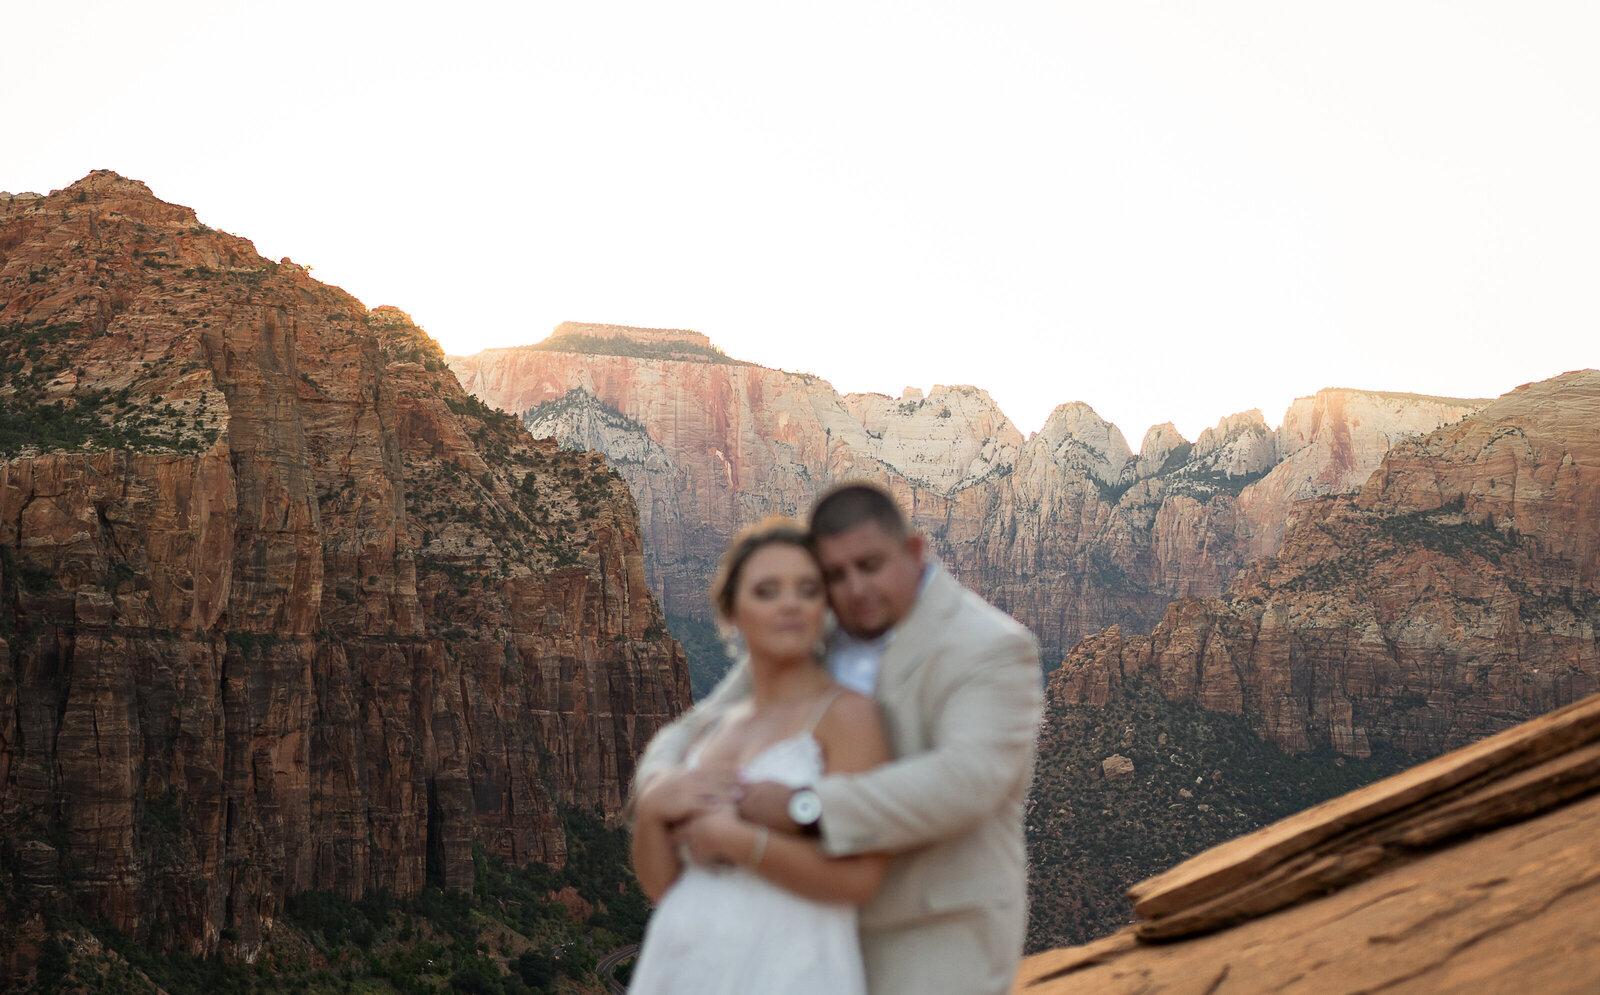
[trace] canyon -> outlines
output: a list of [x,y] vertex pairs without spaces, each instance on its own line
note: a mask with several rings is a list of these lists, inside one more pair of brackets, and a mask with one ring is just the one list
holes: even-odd
[[648,577],[669,616],[710,621],[706,590],[718,556],[737,529],[769,513],[802,516],[817,495],[835,482],[864,477],[890,488],[956,576],[1028,625],[1040,639],[1047,666],[1056,664],[1080,639],[1111,624],[1148,633],[1174,598],[1221,595],[1240,568],[1275,552],[1296,501],[1360,488],[1392,445],[1459,419],[1487,402],[1331,388],[1295,402],[1274,432],[1256,410],[1227,417],[1190,443],[1169,424],[1150,429],[1136,454],[1118,429],[1081,402],[1058,406],[1040,431],[1025,439],[984,390],[963,385],[907,390],[898,398],[875,394],[838,394],[825,380],[730,359],[697,332],[569,323],[538,344],[448,359],[465,388],[491,405],[520,414],[534,435],[554,437],[565,448],[602,452],[629,484],[639,505]]
[[[1167,425],[1150,430],[1135,453],[1117,430],[1080,402],[1059,407],[1040,431],[1024,439],[981,389],[953,386],[886,396],[838,394],[822,379],[735,361],[696,333],[569,325],[539,344],[449,360],[466,387],[569,448],[604,452],[638,496],[649,573],[689,651],[721,659],[714,639],[697,644],[684,616],[705,617],[705,584],[723,544],[741,525],[772,512],[800,515],[823,488],[859,476],[889,487],[957,576],[1033,629],[1051,672],[1030,812],[1030,950],[1092,940],[1128,921],[1123,891],[1136,881],[1205,848],[1598,691],[1596,546],[1600,373],[1582,370],[1521,387],[1491,401],[1328,388],[1293,404],[1273,431],[1257,411],[1226,417],[1191,443]],[[696,671],[702,694],[716,671]]]
[[[1588,369],[1520,387],[1463,419],[1395,446],[1355,493],[1309,499],[1292,506],[1278,552],[1244,568],[1221,597],[1177,599],[1146,635],[1116,625],[1085,637],[1050,678],[1028,829],[1032,859],[1029,949],[1090,942],[1129,921],[1123,891],[1174,862],[1446,750],[1459,749],[1600,691],[1600,372]],[[1134,764],[1134,777],[1110,784],[1100,766],[1114,752]]]
[[1458,422],[1393,447],[1363,486],[1352,494],[1299,503],[1287,519],[1280,550],[1244,568],[1221,598],[1177,600],[1147,635],[1110,627],[1077,645],[1051,681],[1050,693],[1064,703],[1101,705],[1127,681],[1149,682],[1172,700],[1193,700],[1214,711],[1247,716],[1263,735],[1290,752],[1321,746],[1362,758],[1379,742],[1423,757],[1450,750],[1600,690],[1600,372],[1587,370],[1520,387]]
[[0,195],[0,796],[7,907],[88,915],[154,948],[253,959],[295,892],[417,894],[428,882],[453,891],[473,888],[475,855],[560,866],[566,856],[565,809],[617,814],[639,751],[690,700],[685,662],[649,589],[633,497],[600,455],[557,448],[461,390],[436,344],[397,308],[366,306],[290,261],[263,259],[248,241],[204,226],[190,209],[158,200],[144,184],[100,170],[46,197]]
[[0,964],[39,956],[44,916],[85,916],[154,949],[251,962],[268,950],[294,896],[462,895],[493,881],[517,902],[549,899],[494,867],[558,867],[578,853],[606,887],[536,876],[587,920],[627,886],[612,836],[638,752],[725,667],[705,593],[718,556],[739,528],[771,513],[801,516],[827,486],[860,477],[886,485],[956,575],[1037,633],[1051,675],[1029,831],[1036,948],[1096,937],[1121,921],[1120,892],[1154,867],[1600,690],[1600,372],[1576,371],[1484,400],[1331,388],[1294,402],[1274,430],[1257,410],[1228,416],[1190,442],[1169,424],[1150,429],[1136,451],[1084,402],[1063,404],[1028,437],[976,386],[840,395],[825,380],[728,357],[699,332],[568,322],[534,345],[450,358],[400,309],[367,306],[118,175],[102,171],[44,197],[0,195],[0,825],[0,904],[33,915]]
[[1117,429],[1080,402],[1062,405],[1026,440],[982,389],[946,386],[900,396],[838,394],[824,380],[732,360],[695,332],[568,324],[538,344],[449,360],[465,387],[568,448],[604,452],[638,497],[650,579],[670,615],[707,616],[704,591],[719,552],[736,529],[768,513],[802,515],[817,494],[842,479],[867,478],[890,488],[956,575],[1038,635],[1056,699],[1068,704],[1105,705],[1123,681],[1150,681],[1169,698],[1248,718],[1268,740],[1293,753],[1322,747],[1365,758],[1376,741],[1418,756],[1449,750],[1598,690],[1595,639],[1600,474],[1600,373],[1578,370],[1486,400],[1328,389],[1294,402],[1275,431],[1255,411],[1228,416],[1190,443],[1168,425],[1152,427],[1135,454]]

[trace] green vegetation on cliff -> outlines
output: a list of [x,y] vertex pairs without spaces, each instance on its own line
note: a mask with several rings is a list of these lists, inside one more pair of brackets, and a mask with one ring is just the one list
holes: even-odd
[[1377,520],[1378,528],[1394,542],[1401,546],[1413,545],[1436,551],[1452,558],[1463,559],[1469,555],[1478,556],[1497,565],[1506,553],[1517,545],[1518,537],[1515,531],[1497,529],[1492,521],[1473,521],[1463,514],[1464,501],[1458,499],[1436,510],[1415,511],[1390,515]]
[[[80,322],[49,323],[39,321],[0,328],[0,456],[14,455],[29,447],[45,450],[73,450],[87,446],[105,449],[170,449],[199,453],[218,437],[220,427],[203,423],[198,412],[186,412],[156,396],[154,403],[125,387],[116,391],[101,388],[69,389],[79,373],[60,355],[61,343],[83,327]],[[185,431],[190,417],[195,419],[192,431]]]
[[193,995],[240,993],[396,993],[402,995],[462,992],[490,995],[593,992],[601,988],[594,969],[600,955],[641,939],[649,907],[628,869],[626,832],[586,813],[569,811],[564,816],[569,850],[567,864],[560,870],[536,863],[517,869],[475,847],[473,892],[446,892],[433,885],[411,899],[398,900],[381,890],[354,901],[324,890],[290,895],[278,926],[251,964],[233,957],[196,958],[185,954],[161,954],[102,923],[94,922],[15,885],[17,868],[0,866],[0,904],[14,925],[32,923],[20,932],[36,937],[41,952],[34,970],[0,983],[0,993],[64,992]]
[[[1129,682],[1117,700],[1104,708],[1050,705],[1040,740],[1040,757],[1027,818],[1030,871],[1029,951],[1084,943],[1116,930],[1133,919],[1125,889],[1206,849],[1413,765],[1418,760],[1394,750],[1381,750],[1368,760],[1348,759],[1326,751],[1293,756],[1262,740],[1242,718],[1207,711],[1194,704],[1170,702],[1157,691]],[[1112,782],[1104,774],[1101,762],[1116,753],[1133,761],[1132,776]]]
[[526,348],[533,351],[547,351],[583,354],[735,365],[756,365],[729,357],[714,345],[677,339],[648,341],[622,336],[610,336],[576,333],[556,336]]
[[727,645],[715,625],[685,616],[670,614],[665,616],[668,632],[681,644],[687,660],[693,699],[698,701],[704,698],[730,669],[732,663]]

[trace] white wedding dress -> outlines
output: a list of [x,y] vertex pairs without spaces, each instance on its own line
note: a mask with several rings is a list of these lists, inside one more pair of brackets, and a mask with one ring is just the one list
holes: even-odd
[[[688,865],[663,896],[651,918],[628,990],[631,995],[865,995],[866,987],[857,932],[857,909],[849,903],[824,903],[797,896],[743,868]],[[823,772],[822,751],[810,729],[764,748],[740,772],[746,782],[774,781],[796,788],[812,784]],[[686,759],[692,767],[698,752]]]

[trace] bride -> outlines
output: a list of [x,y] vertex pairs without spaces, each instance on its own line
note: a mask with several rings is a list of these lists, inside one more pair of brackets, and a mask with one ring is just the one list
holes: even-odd
[[701,734],[678,769],[654,778],[638,797],[632,859],[643,890],[657,902],[629,988],[631,995],[769,993],[779,995],[864,995],[865,983],[856,929],[856,908],[873,898],[883,878],[887,856],[826,857],[815,839],[778,833],[740,820],[732,801],[738,784],[772,780],[801,788],[825,773],[857,773],[890,759],[888,741],[875,702],[835,683],[817,656],[827,608],[822,575],[799,523],[776,519],[741,533],[724,555],[711,596],[720,617],[743,637],[753,694]]

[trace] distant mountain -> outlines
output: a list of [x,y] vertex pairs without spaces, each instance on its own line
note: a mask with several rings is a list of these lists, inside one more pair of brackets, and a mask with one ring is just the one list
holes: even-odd
[[1224,598],[1175,602],[1149,636],[1108,629],[1077,645],[1052,681],[1051,693],[1066,704],[1098,704],[1111,700],[1130,677],[1159,687],[1167,697],[1246,717],[1269,739],[1292,751],[1325,745],[1357,757],[1382,743],[1421,755],[1436,755],[1600,690],[1600,371],[1585,370],[1519,388],[1462,420],[1395,447],[1357,493],[1298,504],[1289,518],[1280,551],[1241,572]]
[[0,936],[48,922],[107,923],[146,948],[256,958],[291,895],[415,897],[428,884],[471,891],[488,858],[561,865],[569,849],[563,809],[615,815],[643,744],[689,702],[686,668],[647,586],[633,498],[600,455],[556,448],[461,390],[436,344],[396,308],[369,309],[286,259],[275,263],[134,181],[102,171],[44,197],[0,195],[0,821],[0,900],[10,911]]
[[[1173,597],[1220,595],[1239,568],[1274,551],[1291,508],[1298,499],[1359,488],[1391,445],[1463,417],[1485,401],[1331,389],[1295,402],[1273,433],[1257,411],[1231,416],[1190,443],[1168,425],[1152,428],[1135,454],[1117,429],[1080,402],[1059,406],[1040,432],[1025,440],[985,391],[974,387],[937,387],[927,395],[910,388],[900,397],[837,393],[824,379],[732,361],[697,333],[567,324],[539,344],[449,358],[464,387],[493,406],[520,413],[534,435],[555,437],[564,447],[602,452],[627,480],[640,506],[648,575],[679,635],[703,638],[710,615],[706,592],[716,559],[738,528],[768,513],[802,515],[820,491],[841,480],[865,476],[891,488],[958,577],[1030,625],[1052,666],[1082,637],[1112,623],[1143,633],[1157,623]],[[714,653],[699,669],[701,692],[723,661]]]

